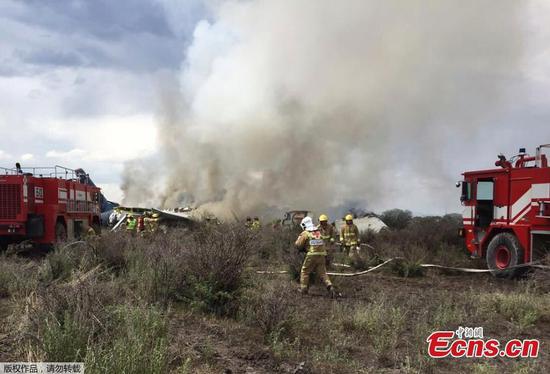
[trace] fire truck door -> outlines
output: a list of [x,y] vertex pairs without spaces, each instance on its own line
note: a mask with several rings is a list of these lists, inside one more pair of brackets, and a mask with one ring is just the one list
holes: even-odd
[[35,209],[35,185],[33,184],[26,184],[23,189],[26,189],[27,202],[28,212],[30,213],[34,213]]
[[477,181],[475,190],[476,192],[476,206],[475,227],[481,231],[485,232],[485,229],[490,225],[494,218],[494,181],[491,179],[481,179]]

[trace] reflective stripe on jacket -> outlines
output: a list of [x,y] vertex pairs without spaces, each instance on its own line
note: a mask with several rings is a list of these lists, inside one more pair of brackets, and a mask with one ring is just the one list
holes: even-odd
[[340,240],[344,246],[356,246],[359,242],[360,241],[359,236],[359,232],[357,227],[355,224],[349,225],[345,224],[341,229],[340,238]]
[[333,226],[327,224],[326,229],[321,226],[319,226],[319,231],[320,229],[322,239],[324,240],[326,245],[328,245],[334,242],[335,240],[334,235],[335,237]]
[[314,255],[319,255],[326,256],[327,254],[324,240],[322,239],[320,230],[318,230],[311,232],[307,231],[303,231],[298,238],[295,244],[298,248],[302,248],[306,247],[307,256]]

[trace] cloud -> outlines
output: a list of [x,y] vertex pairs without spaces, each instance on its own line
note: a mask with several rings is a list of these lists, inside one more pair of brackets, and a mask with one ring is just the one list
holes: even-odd
[[163,7],[166,17],[166,19],[173,33],[177,35],[191,35],[196,25],[197,21],[204,18],[208,13],[209,8],[205,1],[201,0],[153,0]]
[[109,160],[120,162],[135,158],[152,154],[156,148],[156,130],[152,116],[113,116],[73,119],[69,121],[57,121],[49,123],[45,128],[35,128],[34,132],[48,138],[55,139],[59,142],[74,144],[76,148],[64,152],[50,151],[46,153],[46,157],[69,158],[77,157],[86,160],[104,161]]
[[141,0],[121,1],[99,0],[95,1],[5,0],[0,2],[0,20],[2,27],[0,38],[0,129],[2,136],[1,160],[14,161],[11,155],[25,153],[20,159],[28,164],[47,165],[55,162],[73,168],[82,167],[88,170],[98,184],[108,186],[110,192],[120,197],[120,189],[113,187],[119,185],[122,165],[126,160],[154,153],[156,133],[153,119],[158,100],[156,95],[158,77],[166,71],[178,70],[185,46],[197,20],[203,18],[206,8],[201,6],[201,1],[171,1]]
[[33,159],[34,157],[34,155],[29,153],[26,153],[20,156],[20,157],[22,161],[28,161]]
[[84,59],[77,53],[70,51],[64,51],[45,49],[38,49],[40,50],[26,51],[16,51],[16,53],[22,62],[35,65],[65,66],[80,66],[84,64]]
[[12,155],[2,150],[0,150],[0,160],[10,160],[12,159]]
[[73,149],[69,151],[62,151],[52,150],[47,152],[46,155],[47,158],[68,159],[76,158],[80,158],[86,155],[86,151],[79,149]]
[[[2,46],[0,57],[3,63],[1,74],[33,74],[53,66],[89,66],[129,71],[149,72],[161,69],[175,69],[181,60],[182,47],[188,39],[196,21],[204,16],[206,10],[201,1],[187,1],[183,2],[154,0],[114,1],[106,0],[84,1],[61,1],[47,0],[22,2],[10,0],[5,0],[0,5],[0,21],[4,27],[0,39]],[[177,14],[178,21],[173,17]]]

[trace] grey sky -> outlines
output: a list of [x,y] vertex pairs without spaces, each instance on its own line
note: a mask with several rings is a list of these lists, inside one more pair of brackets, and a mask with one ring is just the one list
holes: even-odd
[[185,50],[190,41],[196,22],[208,16],[202,1],[186,0],[132,0],[122,1],[100,0],[87,1],[73,0],[39,0],[17,1],[5,0],[0,3],[0,98],[0,164],[9,165],[20,159],[24,164],[45,165],[58,163],[72,167],[84,166],[117,200],[121,197],[118,188],[120,170],[125,160],[154,152],[154,118],[158,75],[176,74],[182,62]]

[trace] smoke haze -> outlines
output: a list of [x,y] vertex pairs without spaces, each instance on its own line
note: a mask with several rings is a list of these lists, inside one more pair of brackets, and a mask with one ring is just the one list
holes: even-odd
[[170,207],[190,205],[204,209],[222,217],[262,214],[285,208],[308,209],[338,213],[338,207],[374,208],[391,205],[392,196],[410,193],[409,188],[424,189],[435,202],[457,198],[452,182],[459,177],[448,173],[441,150],[457,141],[465,141],[503,110],[504,97],[514,83],[521,66],[524,45],[523,2],[507,0],[428,1],[424,0],[390,1],[349,0],[342,2],[319,0],[253,0],[216,2],[211,4],[212,20],[198,23],[178,76],[167,73],[159,80],[158,140],[159,154],[155,160],[137,160],[126,165],[123,186],[126,204],[142,204]]

